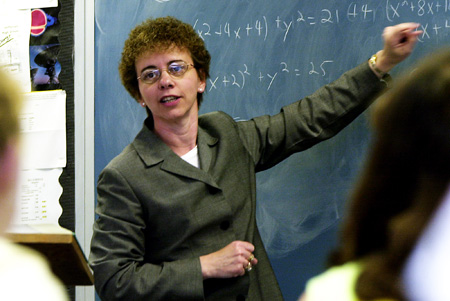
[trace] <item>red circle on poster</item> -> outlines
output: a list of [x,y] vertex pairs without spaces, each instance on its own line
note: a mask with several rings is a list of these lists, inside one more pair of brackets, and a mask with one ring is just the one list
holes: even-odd
[[31,11],[31,35],[34,36],[38,36],[42,34],[45,31],[47,23],[47,17],[44,11],[40,9],[35,9]]

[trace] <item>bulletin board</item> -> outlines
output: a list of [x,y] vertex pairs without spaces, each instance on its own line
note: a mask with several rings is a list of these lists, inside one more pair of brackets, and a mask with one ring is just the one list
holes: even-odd
[[[65,228],[75,232],[75,163],[74,140],[74,66],[73,58],[74,46],[74,0],[58,0],[56,6],[31,7],[26,9],[20,8],[23,12],[31,14],[31,30],[29,38],[29,74],[31,82],[31,94],[56,90],[65,91],[65,166],[61,166],[62,170],[59,180],[62,191],[58,201],[62,211],[57,223]],[[0,1],[3,10],[15,9],[15,5],[19,6],[31,1],[13,1],[7,0],[7,2]],[[51,149],[55,145],[45,145],[46,141],[36,142],[36,148],[47,147]],[[3,41],[13,40],[5,32],[8,28],[2,24],[4,30],[1,34],[6,35],[6,40],[1,37]],[[74,299],[75,287],[68,287],[69,296]],[[27,145],[28,151],[33,152],[34,148]],[[45,180],[40,182],[40,186],[46,186]],[[39,208],[39,212],[45,212],[45,209]],[[45,5],[45,0],[37,2]],[[18,210],[22,210],[20,203]],[[35,162],[38,167],[40,162]]]

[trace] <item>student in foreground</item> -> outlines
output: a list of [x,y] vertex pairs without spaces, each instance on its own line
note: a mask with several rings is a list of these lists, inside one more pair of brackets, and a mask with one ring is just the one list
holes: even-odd
[[18,169],[19,125],[18,115],[21,102],[17,87],[0,68],[0,300],[10,300],[27,301],[31,300],[46,301],[63,301],[69,299],[63,285],[51,271],[47,262],[41,255],[34,251],[25,247],[14,244],[5,238],[5,233],[11,221],[15,207],[14,202],[16,196],[15,192],[16,180]]
[[365,61],[333,83],[324,87],[312,95],[283,108],[279,114],[238,122],[224,112],[213,112],[199,116],[199,109],[209,74],[210,56],[202,40],[191,26],[171,17],[146,20],[132,30],[125,44],[119,69],[123,84],[133,98],[147,111],[148,117],[136,139],[100,173],[97,189],[98,193],[97,215],[91,247],[90,260],[94,273],[96,290],[103,300],[282,300],[282,295],[259,233],[256,222],[256,172],[270,168],[293,154],[304,150],[335,135],[368,107],[376,96],[384,90],[386,83],[380,80],[387,72],[411,54],[419,33],[415,31],[418,25],[413,22],[386,28],[384,48],[370,61]]
[[[428,66],[418,71],[425,72],[418,80],[425,80],[418,83],[425,101],[433,97],[436,107],[428,112],[424,118],[428,117],[430,122],[436,122],[435,128],[426,129],[434,142],[429,148],[438,148],[428,153],[429,163],[442,169],[442,176],[437,171],[434,178],[442,178],[436,183],[443,182],[435,189],[437,197],[428,199],[431,207],[435,207],[434,202],[438,202],[442,197],[442,201],[437,210],[432,213],[432,217],[415,246],[405,265],[402,275],[406,294],[408,301],[450,300],[450,206],[450,166],[449,162],[450,146],[450,49],[446,49],[435,58],[425,62]],[[427,97],[425,93],[430,93]]]
[[[449,265],[448,253],[450,240],[448,225],[449,216],[450,186],[450,50],[446,49],[433,54],[422,62],[399,82],[375,104],[373,115],[374,139],[367,163],[351,200],[348,213],[345,219],[339,246],[330,256],[332,268],[308,281],[302,301],[405,300],[423,301],[428,300],[439,301],[450,300]],[[427,229],[423,238],[419,240],[423,230]],[[422,266],[428,269],[417,269]]]

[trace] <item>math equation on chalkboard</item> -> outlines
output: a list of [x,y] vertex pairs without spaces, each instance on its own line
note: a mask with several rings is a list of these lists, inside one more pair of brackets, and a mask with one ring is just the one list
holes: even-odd
[[[318,8],[314,11],[306,7],[302,8],[301,3],[296,11],[292,11],[290,15],[278,15],[270,17],[265,15],[253,16],[251,22],[246,21],[245,18],[219,23],[215,20],[201,19],[195,19],[193,26],[201,38],[208,42],[214,43],[219,40],[238,42],[248,39],[259,40],[261,44],[279,42],[281,47],[289,47],[294,39],[299,39],[304,32],[305,28],[321,27],[326,28],[338,27],[345,23],[350,23],[357,27],[359,22],[376,24],[388,22],[394,24],[405,22],[405,18],[421,24],[417,30],[423,31],[418,41],[424,43],[450,34],[450,0],[440,1],[427,1],[423,0],[415,1],[388,0],[375,3],[353,2],[345,6]],[[235,70],[226,71],[216,68],[208,82],[208,92],[220,89],[246,89],[249,81],[253,81],[252,88],[256,87],[268,91],[272,89],[276,82],[282,76],[291,76],[296,77],[303,76],[326,77],[336,61],[336,57],[328,56],[326,57],[317,57],[313,60],[297,60],[294,64],[281,60],[277,62],[270,60],[270,70],[262,70],[260,64],[252,68],[249,63],[243,63],[239,66],[234,66]]]

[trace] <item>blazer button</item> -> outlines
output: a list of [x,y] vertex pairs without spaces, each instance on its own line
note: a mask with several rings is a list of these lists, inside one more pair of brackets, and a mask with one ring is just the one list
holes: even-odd
[[221,221],[220,227],[221,229],[225,231],[225,230],[229,229],[230,225],[230,222],[228,221],[223,221],[222,223]]

